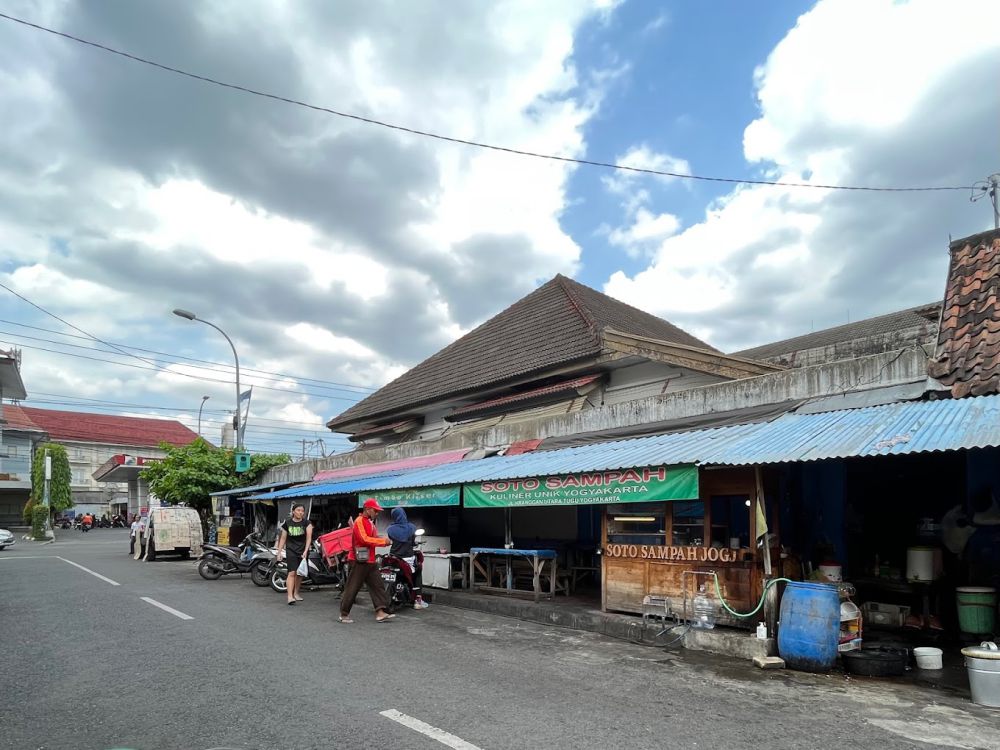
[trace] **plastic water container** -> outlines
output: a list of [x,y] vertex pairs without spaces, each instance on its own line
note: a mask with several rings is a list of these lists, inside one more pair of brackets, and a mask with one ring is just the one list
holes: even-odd
[[943,667],[943,653],[940,648],[932,647],[918,647],[913,649],[913,652],[918,669],[931,670],[941,670]]
[[788,583],[781,602],[778,635],[778,646],[779,654],[790,668],[806,671],[819,672],[829,671],[836,664],[840,632],[841,612],[838,590],[835,585],[798,582]]
[[694,618],[692,622],[692,627],[702,629],[713,629],[715,625],[715,608],[711,600],[706,594],[706,590],[705,585],[701,585],[698,594],[694,599],[693,606]]

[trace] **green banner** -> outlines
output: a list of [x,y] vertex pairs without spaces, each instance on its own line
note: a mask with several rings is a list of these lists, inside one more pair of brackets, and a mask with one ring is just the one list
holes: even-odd
[[406,507],[429,506],[457,506],[460,502],[460,487],[456,485],[443,487],[431,487],[382,491],[375,491],[358,495],[359,507],[361,507],[366,499],[375,498],[382,507],[389,507],[402,506]]
[[586,505],[695,499],[699,497],[698,468],[692,465],[679,465],[589,472],[524,479],[492,481],[464,485],[464,507],[507,507],[565,505]]

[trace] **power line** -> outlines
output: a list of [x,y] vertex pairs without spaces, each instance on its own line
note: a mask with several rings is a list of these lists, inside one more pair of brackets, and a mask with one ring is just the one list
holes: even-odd
[[[36,391],[31,392],[37,396],[46,396],[56,400],[38,399],[33,396],[20,401],[25,402],[75,406],[100,406],[104,408],[125,408],[164,411],[191,416],[194,412],[190,407],[152,405],[118,401],[112,401]],[[324,423],[261,417],[250,413],[254,423],[260,421],[319,427],[321,432],[327,428]],[[221,415],[231,414],[231,410],[215,409],[205,409],[202,413],[208,415],[212,414]]]
[[[25,344],[13,339],[6,339],[20,348],[46,352],[69,357],[88,360],[146,371],[162,372],[169,374],[181,375],[205,382],[222,383],[230,386],[231,381],[214,379],[159,367],[144,367],[123,362],[84,355]],[[256,385],[256,388],[290,394],[304,395],[322,399],[346,401],[350,403],[357,403],[353,399],[308,391],[262,385]]]
[[[343,383],[278,372],[269,371],[245,367],[240,367],[243,371],[299,380],[325,385],[339,386],[331,390],[343,390],[350,392],[355,389],[365,392],[363,396],[378,389],[372,387],[354,384]],[[123,344],[117,344],[122,348],[151,354],[155,354],[181,360],[213,365],[228,370],[234,369],[233,365],[171,353],[154,350]],[[55,330],[4,319],[0,319],[0,323],[31,329],[66,337],[84,340],[91,340],[89,337],[66,333]],[[19,334],[27,338],[32,338],[24,334]],[[62,342],[49,342],[53,343],[64,343]],[[47,339],[36,339],[45,341]]]
[[[22,339],[54,344],[58,346],[105,354],[116,354],[116,352],[111,352],[93,347],[70,343],[62,341],[33,336],[23,333],[16,333],[8,331],[0,331],[0,336],[16,336],[18,339],[7,339],[11,341],[18,341]],[[186,373],[179,373],[175,370],[169,370],[159,365],[180,365],[199,370],[203,370],[222,375],[227,375],[235,369],[231,366],[227,367],[220,365],[224,370],[192,364],[186,365],[185,363],[159,359],[146,360],[163,371],[167,371],[180,374],[188,374]],[[310,385],[314,388],[328,389],[333,391],[352,394],[360,398],[371,394],[352,391],[342,388],[331,387],[319,385]],[[275,382],[281,382],[281,378],[277,377],[268,377],[263,380]],[[342,400],[353,401],[345,397],[337,396],[323,396],[327,398],[337,398]],[[287,375],[280,377],[285,377],[295,379],[295,376]],[[50,331],[58,335],[67,335],[54,331]],[[83,340],[88,340],[84,337],[73,337]],[[223,381],[213,380],[212,382],[229,382]],[[168,354],[165,356],[174,356]],[[194,377],[189,374],[188,377]]]
[[299,100],[223,81],[164,64],[9,15],[0,12],[1,18],[91,47],[126,59],[209,84],[356,121],[418,136],[468,146],[522,156],[623,171],[707,182],[822,189],[879,192],[916,192],[970,190],[970,186],[886,187],[830,185],[807,183],[717,177],[679,173],[535,152],[434,133],[304,102]]

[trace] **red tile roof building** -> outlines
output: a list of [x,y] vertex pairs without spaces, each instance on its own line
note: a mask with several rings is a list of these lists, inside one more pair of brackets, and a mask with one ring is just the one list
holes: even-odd
[[172,445],[186,445],[198,438],[196,433],[178,421],[163,419],[53,410],[6,404],[2,410],[10,428],[33,426],[47,433],[53,442],[84,442],[133,447],[158,447],[163,441]]
[[951,259],[935,358],[928,367],[928,374],[950,388],[954,397],[975,396],[1000,392],[1000,282],[1000,230],[992,230],[953,242],[950,247]]

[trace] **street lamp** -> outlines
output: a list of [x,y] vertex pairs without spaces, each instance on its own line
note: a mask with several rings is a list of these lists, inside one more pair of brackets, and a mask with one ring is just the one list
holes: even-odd
[[240,427],[240,375],[238,354],[231,338],[220,328],[216,325],[206,320],[200,318],[192,312],[181,309],[174,309],[172,313],[189,321],[196,321],[201,322],[211,327],[220,332],[231,346],[235,362],[236,384],[236,409],[234,417],[234,426],[236,437],[236,452],[242,452],[242,443]]
[[206,401],[211,397],[205,394],[202,398],[201,403],[199,407],[198,418],[198,436],[201,437],[201,426],[202,410]]

